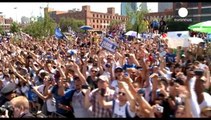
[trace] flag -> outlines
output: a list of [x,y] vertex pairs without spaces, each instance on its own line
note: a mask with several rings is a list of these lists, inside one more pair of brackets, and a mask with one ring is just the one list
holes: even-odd
[[61,31],[59,27],[58,26],[55,30],[55,37],[58,39],[63,39],[65,37],[63,33]]

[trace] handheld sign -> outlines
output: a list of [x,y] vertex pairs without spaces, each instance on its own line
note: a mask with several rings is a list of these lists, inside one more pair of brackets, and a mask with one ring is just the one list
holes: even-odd
[[107,38],[103,38],[103,40],[100,44],[101,47],[111,52],[111,53],[115,53],[118,46],[116,43]]
[[168,46],[171,48],[177,48],[178,46],[187,47],[191,44],[190,43],[188,40],[189,36],[190,38],[189,33],[189,31],[172,31],[174,32],[169,32],[167,33],[167,37],[169,38],[168,42]]

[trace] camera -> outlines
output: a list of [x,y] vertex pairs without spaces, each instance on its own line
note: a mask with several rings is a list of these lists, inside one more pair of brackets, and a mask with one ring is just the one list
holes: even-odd
[[130,57],[130,55],[129,54],[125,54],[125,57]]
[[0,115],[5,115],[6,111],[8,111],[8,115],[10,119],[13,115],[14,110],[13,107],[10,102],[8,102],[6,103],[0,107]]
[[100,91],[100,94],[103,98],[105,96],[106,90],[102,88]]

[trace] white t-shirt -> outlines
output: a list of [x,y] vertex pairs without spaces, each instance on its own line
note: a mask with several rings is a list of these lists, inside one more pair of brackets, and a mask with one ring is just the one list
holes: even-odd
[[[118,84],[118,80],[114,80],[112,81],[110,86],[114,88],[115,88],[115,93],[118,93],[119,89]],[[128,84],[126,87],[129,88]]]
[[198,118],[200,117],[200,108],[198,103],[197,98],[195,91],[195,87],[196,77],[192,77],[194,78],[191,78],[189,82],[190,86],[191,97],[190,101],[191,107],[191,111],[193,115],[193,117]]
[[149,102],[150,100],[150,96],[151,98],[150,94],[152,90],[153,86],[152,85],[151,79],[149,77],[149,84],[146,88],[145,90],[145,94],[144,98]]
[[113,112],[112,118],[127,118],[126,113],[126,108],[128,112],[128,113],[130,116],[130,117],[134,118],[135,117],[135,113],[130,110],[130,104],[128,101],[125,105],[121,106],[119,104],[119,100],[117,99],[116,98]]
[[117,93],[118,93],[119,88],[118,87],[118,80],[114,80],[112,81],[110,86],[114,88],[116,94]]
[[9,83],[12,83],[8,80],[3,79],[2,82],[3,83],[3,87],[7,86]]
[[203,92],[204,99],[202,103],[200,104],[200,108],[201,110],[206,107],[211,107],[211,95],[207,94],[209,93]]
[[74,92],[74,94],[72,98],[72,106],[74,110],[74,114],[76,118],[85,118],[90,117],[90,116],[87,109],[84,107],[84,101],[85,97],[82,93],[81,90],[80,92],[76,93],[78,92]]
[[[48,98],[46,101],[47,107],[47,111],[50,112],[55,112],[56,111],[56,107],[53,101],[53,98]],[[46,85],[43,84],[39,86],[38,87],[38,91],[42,94],[44,94],[43,90],[44,92],[44,86]]]

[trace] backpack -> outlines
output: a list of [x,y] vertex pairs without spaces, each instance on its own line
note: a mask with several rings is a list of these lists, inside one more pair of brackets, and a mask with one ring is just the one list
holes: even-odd
[[155,27],[159,27],[159,23],[157,21],[153,21],[152,25],[153,23],[153,29]]
[[[127,118],[132,118],[129,113],[128,110],[128,106],[129,108],[128,103],[125,108],[126,119]],[[114,99],[113,101],[112,110],[113,112],[111,113],[114,113],[115,101]]]

